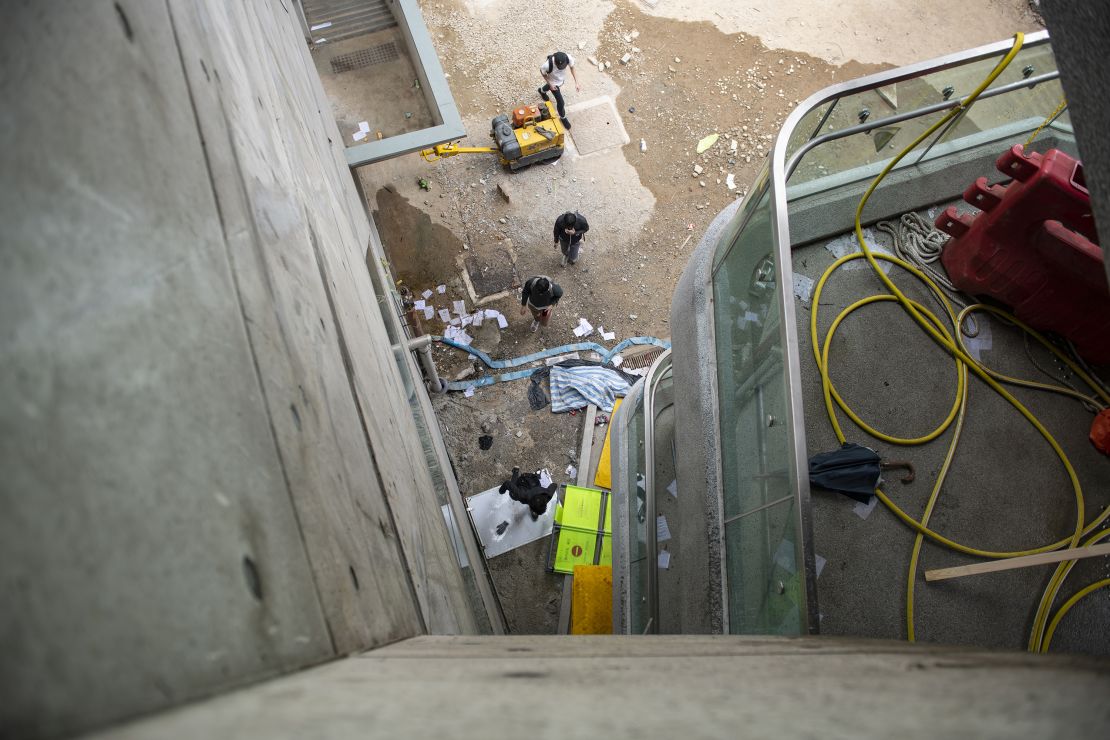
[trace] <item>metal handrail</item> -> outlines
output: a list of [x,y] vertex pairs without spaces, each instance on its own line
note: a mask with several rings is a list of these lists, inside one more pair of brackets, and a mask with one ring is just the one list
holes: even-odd
[[[809,151],[825,143],[861,133],[866,133],[879,128],[933,113],[960,107],[962,101],[953,99],[940,102],[870,122],[853,126],[810,139],[796,152],[791,157],[786,166],[786,179],[789,180],[800,161]],[[1059,71],[1054,71],[990,89],[981,94],[977,100],[983,100],[1022,89],[1034,87],[1039,84],[1059,78]]]
[[654,490],[654,432],[655,394],[659,384],[671,369],[671,351],[669,347],[653,362],[645,376],[645,382],[643,394],[644,419],[645,471],[645,531],[647,543],[648,605],[649,620],[648,630],[657,633],[659,621],[658,612],[658,548]]

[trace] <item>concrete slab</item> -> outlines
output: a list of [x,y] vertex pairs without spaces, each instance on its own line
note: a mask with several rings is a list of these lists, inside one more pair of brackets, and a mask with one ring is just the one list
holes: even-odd
[[570,135],[579,156],[586,156],[628,144],[630,140],[612,97],[604,96],[575,104],[567,107],[567,115],[573,125]]

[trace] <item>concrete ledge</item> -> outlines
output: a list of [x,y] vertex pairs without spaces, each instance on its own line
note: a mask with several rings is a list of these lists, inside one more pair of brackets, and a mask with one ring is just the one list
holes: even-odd
[[438,122],[436,126],[346,148],[346,156],[349,167],[354,168],[417,151],[441,143],[465,137],[466,131],[416,0],[393,0],[391,7],[414,65],[430,109]]

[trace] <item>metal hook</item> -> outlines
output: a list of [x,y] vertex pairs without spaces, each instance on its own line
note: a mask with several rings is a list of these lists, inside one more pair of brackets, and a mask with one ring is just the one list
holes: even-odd
[[903,469],[908,472],[899,480],[904,484],[909,484],[915,480],[915,470],[914,466],[911,462],[903,460],[895,461],[881,461],[880,466],[881,470]]

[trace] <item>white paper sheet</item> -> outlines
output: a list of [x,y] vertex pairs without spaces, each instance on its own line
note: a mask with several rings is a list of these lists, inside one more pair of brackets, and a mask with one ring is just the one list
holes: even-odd
[[499,328],[504,329],[508,327],[508,322],[504,315],[498,314],[497,317],[497,321]]
[[672,480],[672,482],[668,485],[666,489],[673,497],[677,498],[677,480]]
[[660,543],[668,540],[672,537],[669,528],[665,515],[657,515],[657,542]]
[[475,395],[475,386],[471,385],[466,388],[464,392],[464,397],[471,397]]
[[482,325],[484,318],[484,312],[478,311],[469,318],[474,327],[478,327]]
[[446,286],[442,284],[436,287],[436,292],[440,294],[444,294],[446,290]]
[[484,311],[486,319],[487,318],[495,319],[502,314],[500,312],[494,309],[485,309]]
[[454,312],[460,316],[466,314],[466,310],[464,302],[460,300],[455,300],[452,305]]
[[324,29],[332,26],[332,22],[328,21],[314,25],[310,27],[310,31],[314,31]]
[[358,131],[353,134],[353,140],[360,141],[366,138],[367,133],[362,131]]
[[432,297],[433,293],[433,291],[429,289],[427,289],[422,292],[422,297],[426,300]]
[[433,319],[435,315],[435,311],[434,307],[430,306],[425,306],[424,311],[425,319],[429,320]]
[[575,478],[577,474],[577,468],[573,465],[568,465],[565,472],[568,477]]
[[869,517],[875,508],[878,502],[878,496],[871,496],[868,503],[856,502],[853,508],[853,512],[862,519],[865,520]]
[[658,553],[658,567],[665,570],[669,568],[671,558],[671,554],[667,550],[663,550]]
[[446,309],[439,309],[438,313],[440,320],[445,323],[449,323],[451,319],[450,312]]
[[367,134],[370,132],[370,127],[367,121],[361,121],[359,124],[359,130]]
[[449,323],[453,326],[457,327],[461,326],[461,319],[457,317],[453,318],[451,318]]
[[615,367],[620,367],[623,363],[623,358],[619,353],[611,358],[611,364]]
[[414,309],[419,310],[424,310],[426,306],[426,300],[418,300],[414,302]]

